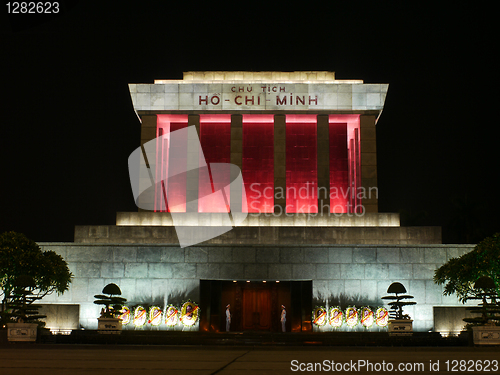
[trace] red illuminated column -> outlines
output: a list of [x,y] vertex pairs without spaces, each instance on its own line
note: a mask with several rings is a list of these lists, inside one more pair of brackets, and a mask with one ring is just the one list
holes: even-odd
[[187,127],[187,123],[178,123],[172,122],[170,125],[170,132],[175,134],[175,141],[170,143],[169,154],[169,167],[168,192],[168,212],[186,212],[186,180],[187,158],[187,132],[182,132],[174,133],[178,130],[184,129]]
[[349,171],[348,160],[347,133],[347,123],[329,123],[329,141],[330,147],[329,151],[330,159],[330,213],[348,213],[349,182],[348,169]]
[[361,186],[360,149],[360,136],[359,138],[360,119],[360,115],[329,115],[330,131],[330,205],[330,212],[340,213],[349,212],[347,213],[361,212],[361,196],[358,191]]
[[317,188],[317,124],[316,115],[286,115],[286,212],[293,213],[318,213]]
[[157,136],[156,140],[157,144],[156,150],[155,195],[154,210],[160,212],[170,211],[171,207],[173,212],[185,212],[186,202],[186,184],[185,177],[187,157],[187,138],[183,147],[182,137],[176,136],[175,138],[176,142],[171,143],[171,132],[187,127],[187,115],[157,115]]
[[243,145],[242,152],[243,156],[242,167],[242,173],[247,201],[248,212],[257,213],[273,213],[274,207],[274,115],[243,115]]
[[[230,159],[231,131],[231,115],[200,115],[200,142],[203,153],[200,157],[200,166],[204,165],[201,156],[205,158],[206,167],[200,167],[199,178],[199,189],[198,212],[228,212],[230,209],[229,205],[230,199],[230,171],[229,167]],[[228,166],[219,166],[215,168],[210,167],[210,163],[224,163]]]
[[157,128],[157,136],[156,140],[157,144],[156,151],[156,171],[155,182],[156,180],[155,189],[155,199],[154,212],[163,212],[167,210],[166,201],[167,203],[167,190],[166,177],[168,170],[168,142],[169,124]]

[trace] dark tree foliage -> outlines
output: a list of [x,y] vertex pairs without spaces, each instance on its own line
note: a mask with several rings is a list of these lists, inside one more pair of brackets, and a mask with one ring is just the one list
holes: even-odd
[[495,286],[494,289],[500,297],[500,232],[494,235],[485,239],[476,245],[474,250],[457,258],[453,258],[436,270],[434,277],[434,282],[438,284],[445,284],[444,293],[446,295],[456,294],[461,302],[465,303],[468,299],[477,297],[480,290],[474,288],[475,282],[481,277],[486,276],[491,278]]
[[12,297],[7,306],[8,309],[2,315],[6,322],[12,321],[17,322],[30,322],[37,321],[40,326],[44,326],[45,323],[38,320],[47,316],[38,314],[38,310],[41,306],[32,303],[42,298],[32,294],[32,290],[37,287],[32,277],[25,275],[21,275],[16,279],[14,288],[12,292]]
[[466,308],[473,314],[481,314],[481,316],[472,318],[468,318],[462,319],[466,322],[475,325],[495,324],[500,325],[500,300],[498,300],[498,294],[495,289],[495,285],[493,281],[490,277],[484,276],[477,280],[474,286],[476,293],[476,297],[470,297],[470,299],[474,299],[481,300],[481,303],[476,307],[472,307]]
[[[5,312],[11,304],[18,305],[23,298],[27,301],[33,301],[51,293],[56,292],[60,295],[68,290],[73,276],[69,270],[68,266],[61,256],[52,251],[43,251],[36,242],[32,241],[22,234],[14,232],[6,232],[0,235],[0,287],[2,294],[2,306],[0,312]],[[19,285],[19,278],[30,278],[30,286],[25,286]]]

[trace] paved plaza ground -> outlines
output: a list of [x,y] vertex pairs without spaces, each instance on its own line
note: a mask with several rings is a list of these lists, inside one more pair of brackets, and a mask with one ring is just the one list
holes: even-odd
[[[168,375],[180,374],[187,375],[233,374],[231,375],[310,373],[314,371],[321,373],[384,373],[397,372],[425,374],[460,373],[471,370],[477,373],[500,374],[500,347],[286,347],[271,347],[171,346],[62,345],[18,344],[10,344],[0,347],[0,375],[44,374],[57,375],[103,374],[110,375],[153,375],[157,374]],[[485,368],[489,371],[477,371]]]

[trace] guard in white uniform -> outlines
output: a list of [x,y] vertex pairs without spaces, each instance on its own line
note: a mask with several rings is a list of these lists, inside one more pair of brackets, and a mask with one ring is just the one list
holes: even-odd
[[281,305],[282,310],[281,313],[281,319],[282,328],[282,332],[286,332],[286,326],[285,328],[286,318],[286,310],[284,305]]
[[226,331],[229,332],[230,330],[231,317],[230,308],[230,304],[227,304],[226,309]]

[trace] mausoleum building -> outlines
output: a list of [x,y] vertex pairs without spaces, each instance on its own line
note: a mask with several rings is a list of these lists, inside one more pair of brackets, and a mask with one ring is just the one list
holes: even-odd
[[[440,227],[401,227],[398,213],[379,213],[378,202],[376,126],[382,112],[389,85],[368,83],[358,80],[337,80],[333,72],[218,72],[185,72],[182,80],[157,80],[153,83],[129,85],[132,103],[141,123],[141,140],[128,162],[131,186],[139,211],[117,213],[116,225],[76,226],[74,243],[41,243],[42,248],[57,251],[68,262],[75,277],[68,292],[61,296],[47,296],[43,302],[47,304],[77,306],[80,328],[96,329],[99,309],[92,301],[105,285],[112,282],[119,285],[133,312],[133,306],[158,306],[164,313],[170,305],[180,307],[189,300],[199,307],[197,321],[189,330],[225,331],[226,305],[231,305],[231,331],[256,330],[281,331],[281,305],[286,307],[286,331],[329,331],[337,329],[327,323],[318,326],[313,311],[316,307],[387,307],[381,298],[394,280],[403,283],[417,304],[406,309],[416,331],[455,331],[461,327],[436,328],[435,308],[462,306],[454,296],[444,297],[442,287],[433,283],[434,270],[448,260],[471,250],[471,245],[442,245]],[[154,327],[146,323],[139,328],[130,324],[124,329],[187,329],[182,324],[168,325],[164,322]]]

